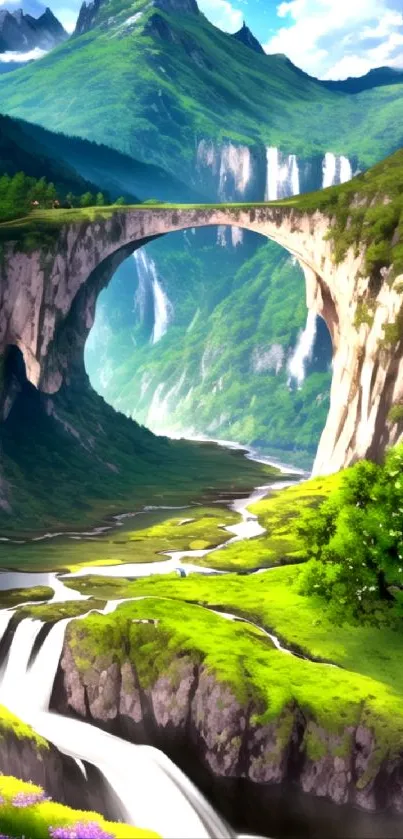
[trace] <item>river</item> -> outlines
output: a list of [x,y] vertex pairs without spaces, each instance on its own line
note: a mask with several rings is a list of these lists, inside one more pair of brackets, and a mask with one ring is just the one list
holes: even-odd
[[[113,790],[120,803],[120,817],[129,823],[153,829],[165,839],[234,839],[243,835],[230,827],[230,821],[240,830],[252,830],[277,839],[326,836],[330,839],[345,837],[397,837],[403,835],[399,820],[392,817],[374,816],[349,808],[342,808],[301,794],[294,789],[259,787],[246,781],[218,781],[214,788],[200,775],[200,786],[205,788],[211,803],[176,765],[162,752],[150,746],[135,745],[81,721],[49,712],[49,706],[53,684],[69,619],[57,622],[47,635],[31,665],[32,652],[43,623],[27,617],[18,624],[0,671],[0,701],[63,752],[75,758],[81,767],[86,762],[98,768]],[[229,506],[242,517],[240,522],[226,527],[230,537],[222,546],[204,551],[178,551],[167,554],[167,558],[153,563],[138,563],[82,568],[65,576],[70,580],[68,588],[57,573],[6,571],[0,573],[0,590],[46,585],[54,588],[53,603],[89,598],[73,588],[75,579],[90,573],[110,577],[141,577],[180,570],[184,573],[217,574],[215,570],[191,564],[192,557],[203,557],[233,542],[253,538],[265,532],[248,507],[265,496],[272,488],[281,489],[293,482],[286,478],[299,472],[280,464],[285,480],[257,488],[245,498],[229,502]],[[295,655],[276,636],[253,623],[284,655]],[[15,608],[0,611],[0,638],[5,636]],[[111,613],[121,601],[109,600],[102,612]],[[240,620],[235,614],[216,611],[225,620]],[[70,534],[43,534],[44,550],[46,541]],[[93,534],[95,530],[74,534],[78,539]],[[116,517],[116,526],[126,517]],[[249,452],[247,456],[257,458],[255,453]],[[197,770],[192,774],[199,780]]]

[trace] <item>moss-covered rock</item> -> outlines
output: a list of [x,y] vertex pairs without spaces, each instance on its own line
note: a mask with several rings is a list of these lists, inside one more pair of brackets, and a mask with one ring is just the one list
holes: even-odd
[[21,620],[28,617],[46,622],[51,623],[67,618],[74,618],[84,614],[91,610],[102,610],[106,604],[105,600],[90,598],[86,600],[58,602],[53,604],[29,605],[21,607],[18,611],[18,616]]
[[25,588],[21,588],[6,590],[0,592],[0,608],[10,608],[21,604],[27,601],[43,601],[50,600],[54,594],[53,589],[47,586],[34,586],[36,587]]
[[[228,777],[245,776],[259,782],[281,782],[297,770],[301,788],[339,802],[355,802],[370,809],[379,804],[386,793],[381,782],[385,766],[393,778],[393,807],[403,810],[403,788],[399,780],[403,739],[403,719],[400,696],[386,667],[377,673],[374,665],[377,639],[379,650],[388,639],[358,633],[350,639],[350,668],[333,667],[278,650],[262,631],[178,599],[203,591],[203,599],[235,608],[240,613],[259,612],[278,624],[284,616],[282,633],[285,637],[287,621],[297,637],[300,620],[303,631],[305,656],[315,643],[311,624],[321,619],[320,602],[305,599],[292,590],[292,580],[299,571],[295,567],[275,570],[266,575],[246,578],[226,577],[206,581],[198,578],[151,580],[140,583],[136,590],[146,598],[123,605],[111,616],[94,616],[69,624],[53,704],[61,711],[69,710],[117,731],[141,731],[148,742],[169,743],[174,730],[176,740],[193,749],[212,774]],[[331,624],[321,632],[322,650],[331,651],[335,633]],[[357,644],[373,644],[373,655],[361,656],[357,651]],[[365,760],[358,741],[363,735],[368,744]],[[340,654],[349,633],[345,632],[339,645]],[[371,675],[364,664],[373,663]],[[293,618],[286,615],[289,605]],[[174,609],[171,597],[176,596]]]

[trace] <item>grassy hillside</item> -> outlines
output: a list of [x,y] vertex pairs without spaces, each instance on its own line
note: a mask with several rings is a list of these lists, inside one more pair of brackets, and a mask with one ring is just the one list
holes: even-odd
[[95,193],[98,189],[96,183],[82,177],[75,168],[59,156],[52,154],[46,146],[38,141],[33,142],[33,138],[29,133],[29,126],[0,114],[0,176],[5,173],[12,176],[21,171],[31,177],[38,179],[45,177],[47,181],[53,182],[57,190],[65,194],[70,191],[81,194],[88,190]]
[[181,504],[218,494],[220,490],[244,489],[263,482],[274,471],[250,462],[237,453],[226,452],[216,446],[189,444],[158,437],[112,409],[89,387],[85,378],[77,378],[70,387],[59,392],[52,400],[52,409],[49,413],[49,402],[15,370],[21,391],[6,421],[0,427],[1,459],[0,492],[0,531],[40,531],[74,525],[85,525],[115,514],[149,505]]
[[119,2],[101,4],[93,29],[68,41],[40,60],[0,80],[0,108],[13,115],[36,121],[49,128],[104,143],[128,155],[158,164],[174,173],[180,160],[187,180],[192,179],[196,141],[204,136],[218,140],[226,138],[249,144],[279,145],[284,151],[306,156],[328,150],[358,157],[361,166],[369,165],[399,147],[402,141],[403,102],[399,85],[381,87],[355,94],[330,90],[299,71],[283,56],[268,56],[252,51],[237,40],[217,29],[202,15],[183,14],[169,15],[142,0]]
[[37,178],[45,177],[64,193],[71,191],[75,194],[81,194],[88,190],[95,193],[98,189],[109,192],[112,198],[123,196],[127,201],[144,200],[157,196],[162,200],[203,200],[203,196],[190,189],[176,177],[167,173],[159,167],[139,161],[99,144],[45,129],[33,123],[11,118],[0,114],[0,175],[6,172],[11,175],[20,171]]

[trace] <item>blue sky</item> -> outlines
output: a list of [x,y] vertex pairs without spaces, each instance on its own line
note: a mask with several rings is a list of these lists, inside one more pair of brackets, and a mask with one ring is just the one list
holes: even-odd
[[[235,32],[242,24],[243,18],[259,39],[268,53],[279,52],[285,53],[295,64],[307,72],[320,78],[343,78],[362,75],[372,68],[387,65],[403,68],[403,0],[198,0],[200,8],[213,23],[228,32]],[[73,29],[81,0],[45,0],[69,31]],[[27,9],[42,0],[0,0],[0,5],[16,8],[23,6]]]

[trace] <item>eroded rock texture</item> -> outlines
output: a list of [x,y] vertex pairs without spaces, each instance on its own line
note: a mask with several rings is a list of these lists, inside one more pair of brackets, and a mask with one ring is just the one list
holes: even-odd
[[212,778],[244,778],[259,784],[274,784],[294,780],[304,792],[329,799],[338,804],[355,804],[367,810],[389,807],[403,813],[403,757],[388,759],[363,718],[337,734],[320,723],[294,702],[287,705],[278,716],[268,722],[260,720],[262,709],[254,699],[241,701],[232,688],[191,655],[178,653],[150,684],[148,677],[138,678],[142,653],[128,648],[123,654],[121,649],[100,655],[90,653],[86,643],[85,661],[80,659],[80,628],[76,636],[73,623],[68,629],[50,706],[64,714],[71,713],[136,742],[144,742],[169,751],[172,745],[189,753],[206,768]]
[[390,408],[403,403],[403,358],[401,337],[385,341],[385,326],[393,329],[400,323],[402,302],[402,278],[392,280],[390,270],[381,269],[374,288],[373,277],[366,276],[364,249],[358,254],[351,248],[342,261],[335,264],[333,243],[328,236],[333,220],[320,212],[308,213],[285,205],[251,209],[138,209],[114,212],[108,219],[64,225],[59,229],[52,243],[41,249],[24,253],[15,243],[5,246],[0,275],[0,353],[5,353],[8,346],[15,345],[22,351],[29,381],[48,395],[57,392],[63,383],[68,383],[73,369],[81,366],[85,341],[93,322],[97,295],[109,281],[119,264],[137,248],[154,238],[172,231],[211,225],[232,225],[261,233],[281,245],[300,261],[305,273],[308,307],[324,317],[332,337],[334,352],[330,411],[315,463],[314,474],[334,472],[365,456],[380,459],[386,447],[403,437],[403,419],[390,414]]

